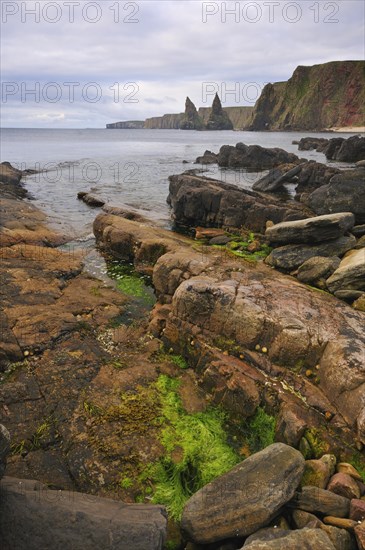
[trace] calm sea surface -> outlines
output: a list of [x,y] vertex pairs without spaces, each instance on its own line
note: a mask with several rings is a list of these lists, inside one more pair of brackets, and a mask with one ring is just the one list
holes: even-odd
[[[51,224],[76,239],[89,235],[92,231],[92,224],[97,212],[75,198],[78,191],[92,191],[112,205],[134,209],[165,227],[170,227],[170,212],[166,200],[168,193],[168,176],[188,169],[201,167],[193,164],[197,156],[202,155],[207,148],[216,153],[223,144],[234,144],[241,142],[269,147],[280,147],[306,158],[326,162],[325,156],[315,151],[298,153],[297,146],[291,143],[310,133],[267,133],[223,131],[218,133],[170,130],[111,130],[97,129],[63,130],[33,129],[1,129],[1,162],[6,161],[22,169],[34,168],[45,172],[26,178],[25,185],[40,206],[49,216]],[[208,167],[207,175],[248,188],[262,175],[220,169],[214,165]],[[328,134],[316,134],[316,137],[333,137]]]

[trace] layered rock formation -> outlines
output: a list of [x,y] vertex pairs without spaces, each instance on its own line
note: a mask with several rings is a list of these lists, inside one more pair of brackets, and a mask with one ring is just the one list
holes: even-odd
[[[254,107],[227,107],[215,114],[215,121],[208,121],[212,115],[212,108],[200,108],[198,114],[207,129],[226,129],[263,131],[264,130],[284,130],[320,131],[330,129],[353,127],[363,128],[365,123],[365,74],[363,61],[335,61],[313,66],[298,66],[289,80],[285,82],[270,83],[265,86]],[[178,129],[185,114],[172,114],[147,119],[144,124],[144,128],[155,129]],[[125,123],[115,123],[106,126],[112,128]]]
[[364,108],[365,100],[365,74],[363,61],[338,61],[309,67],[299,66],[294,72],[292,77],[286,82],[267,84],[255,106],[250,129],[255,131],[268,130],[320,130],[337,127],[363,127],[365,118]]
[[[251,415],[260,401],[261,388],[269,383],[272,391],[287,408],[286,412],[301,410],[300,415],[304,422],[318,422],[315,411],[327,414],[329,419],[336,417],[332,425],[340,427],[343,418],[352,429],[356,429],[359,439],[365,440],[364,422],[360,413],[364,408],[365,375],[361,357],[364,344],[362,325],[364,313],[356,312],[327,294],[318,293],[264,266],[246,264],[228,254],[223,259],[220,251],[208,248],[204,254],[192,251],[187,242],[176,247],[176,240],[175,247],[169,252],[160,247],[158,253],[150,261],[153,271],[153,280],[159,302],[155,309],[151,329],[158,334],[162,333],[167,345],[183,353],[198,370],[203,387],[214,393],[214,402],[223,403],[237,413]],[[125,249],[130,260],[132,253],[136,268],[140,263],[140,251],[146,248],[144,243],[160,242],[161,234],[151,235],[151,228],[102,213],[96,220],[95,230],[100,241],[109,247],[108,235],[114,230],[120,234],[118,255]],[[311,371],[318,370],[319,387],[303,380],[300,391],[304,401],[289,398],[290,391],[269,378],[275,373],[281,372],[289,386],[299,383],[294,372],[298,364]],[[215,347],[220,339],[230,341],[239,358],[225,357]],[[128,244],[137,234],[137,245],[134,250]],[[222,388],[221,377],[224,373],[226,380]],[[307,315],[309,304],[311,315]]]
[[221,102],[217,93],[213,101],[212,107],[206,126],[206,130],[233,130],[233,125],[227,113],[223,110]]
[[145,125],[145,121],[123,121],[121,122],[111,123],[106,125],[107,130],[108,129],[143,129]]
[[[237,106],[232,107],[223,107],[223,111],[227,114],[233,125],[233,130],[242,130],[247,129],[251,121],[253,110],[255,108],[248,106]],[[206,125],[208,121],[211,113],[211,107],[202,107],[198,109],[198,113],[201,118]]]
[[153,117],[145,119],[144,128],[147,129],[179,129],[182,121],[185,115],[183,112],[178,114],[166,114],[162,116],[158,117]]
[[202,130],[204,126],[203,122],[198,114],[195,106],[188,96],[186,99],[184,116],[180,124],[180,129],[185,130]]
[[285,203],[274,198],[241,189],[234,185],[224,183],[213,179],[187,173],[170,177],[169,195],[168,201],[172,208],[174,221],[178,224],[188,226],[202,226],[248,227],[255,231],[263,233],[266,228],[266,222],[271,221],[275,223],[292,220],[305,218],[312,215],[311,211],[298,202]]

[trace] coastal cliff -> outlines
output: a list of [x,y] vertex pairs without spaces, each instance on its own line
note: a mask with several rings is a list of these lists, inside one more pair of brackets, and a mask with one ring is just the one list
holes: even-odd
[[248,129],[255,131],[268,130],[291,130],[316,131],[328,129],[351,127],[362,127],[365,123],[365,63],[361,61],[338,61],[309,67],[299,66],[287,82],[270,83],[266,85],[254,108],[253,119]]
[[160,117],[154,117],[146,119],[144,126],[145,129],[179,129],[182,121],[184,117],[184,113],[180,113],[178,114],[166,114]]
[[[298,66],[289,80],[283,82],[267,83],[254,107],[244,106],[224,107],[223,112],[231,122],[234,130],[244,130],[261,131],[265,130],[284,131],[317,131],[352,128],[363,128],[365,124],[365,61],[336,61],[312,66]],[[149,129],[179,129],[187,113],[178,113],[149,118],[140,126]],[[196,112],[203,124],[207,129],[212,108],[202,107]],[[106,128],[130,128],[134,121],[122,123],[108,124]]]
[[[224,107],[222,111],[226,112],[233,125],[234,130],[242,130],[247,128],[251,122],[254,109],[253,107],[245,106],[239,106],[235,107]],[[205,125],[208,122],[211,111],[211,107],[202,107],[198,109],[198,113]]]
[[118,122],[105,125],[107,129],[143,129],[144,125],[144,121],[124,121],[122,122]]

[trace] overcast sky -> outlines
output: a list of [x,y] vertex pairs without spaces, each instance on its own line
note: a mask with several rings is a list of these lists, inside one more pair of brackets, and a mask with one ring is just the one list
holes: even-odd
[[225,105],[253,105],[265,83],[289,79],[297,65],[311,65],[336,60],[364,60],[364,2],[360,0],[315,1],[311,0],[284,1],[272,0],[229,2],[203,2],[199,0],[89,1],[1,1],[1,59],[2,87],[1,106],[3,127],[37,127],[66,128],[105,127],[105,123],[123,120],[136,120],[184,110],[185,97],[189,95],[197,107],[211,104],[215,90],[219,92]]

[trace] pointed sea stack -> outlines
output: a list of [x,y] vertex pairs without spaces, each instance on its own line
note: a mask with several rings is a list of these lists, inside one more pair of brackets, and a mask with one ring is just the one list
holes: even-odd
[[233,125],[227,113],[223,110],[221,102],[218,94],[216,94],[212,104],[212,108],[206,128],[208,130],[233,130]]
[[204,129],[204,125],[202,120],[198,114],[197,110],[193,102],[187,96],[185,104],[185,113],[183,118],[180,124],[180,129],[185,130],[200,130]]

